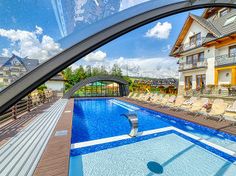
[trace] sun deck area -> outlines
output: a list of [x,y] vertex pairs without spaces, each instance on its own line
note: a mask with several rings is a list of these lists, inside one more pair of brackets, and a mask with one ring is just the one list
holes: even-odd
[[[2,126],[0,130],[4,132],[1,135],[1,150],[0,148],[1,166],[0,171],[3,175],[8,173],[14,175],[20,174],[31,175],[69,175],[69,165],[71,142],[72,119],[74,103],[74,99],[67,100],[65,99],[59,99],[58,101],[42,106],[26,115],[24,115],[20,118],[7,124]],[[188,121],[192,122],[221,131],[234,135],[236,135],[236,126],[232,125],[232,122],[227,120],[220,122],[214,120],[206,119],[201,114],[196,118],[184,111],[174,111],[168,108],[163,108],[156,104],[156,105],[142,101],[135,100],[125,97],[116,98],[116,99],[131,103],[139,106],[176,117]],[[12,127],[14,131],[7,131]],[[88,99],[94,99],[93,97]]]

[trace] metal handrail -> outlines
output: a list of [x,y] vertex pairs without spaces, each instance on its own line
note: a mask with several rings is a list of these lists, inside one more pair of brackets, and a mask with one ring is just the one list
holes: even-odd
[[233,55],[226,54],[222,55],[216,56],[215,61],[215,66],[225,65],[230,64],[236,64],[236,55]]
[[201,37],[201,39],[196,41],[195,43],[188,42],[181,45],[180,48],[180,52],[185,51],[196,48],[202,46],[203,43],[206,37]]
[[204,60],[193,64],[188,64],[185,62],[179,63],[179,71],[183,70],[187,70],[197,68],[201,68],[209,66],[208,65],[207,61],[205,58]]

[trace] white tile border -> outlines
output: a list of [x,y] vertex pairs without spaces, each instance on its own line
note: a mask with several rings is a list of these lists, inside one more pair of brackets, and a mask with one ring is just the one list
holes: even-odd
[[[157,134],[159,133],[168,131],[173,130],[191,138],[211,147],[221,151],[225,153],[234,157],[236,157],[236,152],[233,151],[226,148],[213,143],[206,140],[200,137],[198,137],[194,135],[177,128],[173,127],[166,127],[162,128],[151,130],[140,132],[139,131],[138,136],[144,136],[152,134]],[[71,144],[71,149],[77,149],[79,148],[91,146],[101,144],[118,141],[132,138],[128,135],[122,135],[118,136],[106,138],[95,140],[83,142]]]

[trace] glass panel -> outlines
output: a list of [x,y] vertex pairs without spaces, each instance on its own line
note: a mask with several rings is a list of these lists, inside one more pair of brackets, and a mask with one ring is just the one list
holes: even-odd
[[230,46],[229,49],[229,56],[231,57],[235,57],[236,53],[236,45],[234,46]]
[[185,59],[187,59],[186,63],[188,64],[192,64],[192,62],[193,56],[187,56],[187,58]]
[[[94,24],[98,25],[100,21],[104,21],[104,23],[111,24],[120,19],[115,14],[121,13],[125,10],[150,0],[139,0],[135,1],[125,0],[55,0],[47,0],[35,1],[25,0],[23,1],[2,1],[0,4],[0,56],[0,66],[8,64],[10,68],[7,72],[2,72],[5,76],[5,82],[1,84],[1,90],[16,80],[27,72],[31,71],[40,64],[52,57],[68,48],[96,32],[102,29],[104,25],[101,23],[100,27],[93,27]],[[126,11],[122,17],[123,18],[134,15],[137,10],[141,12],[153,8],[153,5],[147,3],[147,5],[143,5],[135,11]],[[161,6],[177,2],[182,2],[179,0],[173,0],[169,1],[161,0],[151,0],[155,5]],[[115,20],[109,20],[111,16],[111,19],[117,18]]]
[[201,52],[199,55],[199,62],[203,62],[204,60],[204,52]]
[[196,67],[199,57],[198,59],[199,55],[200,54],[196,54],[194,55],[193,56],[193,65],[195,65]]
[[99,81],[97,82],[91,83],[84,86],[77,90],[74,94],[75,97],[109,97],[120,96],[119,84],[113,82],[107,81]]
[[187,90],[192,88],[192,76],[186,76],[185,79],[185,89]]

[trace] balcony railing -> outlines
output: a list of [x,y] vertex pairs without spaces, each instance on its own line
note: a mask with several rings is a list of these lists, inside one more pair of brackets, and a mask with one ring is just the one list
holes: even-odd
[[205,37],[202,37],[202,38],[198,40],[195,42],[189,42],[181,45],[180,48],[179,52],[187,51],[191,49],[197,48],[201,46],[202,46],[203,43],[205,39]]
[[184,63],[180,63],[179,66],[179,71],[191,70],[191,69],[206,68],[207,66],[207,61],[205,60],[203,61],[191,64]]
[[230,65],[236,64],[236,54],[232,55],[225,54],[225,55],[216,56],[215,63],[216,68],[217,66]]

